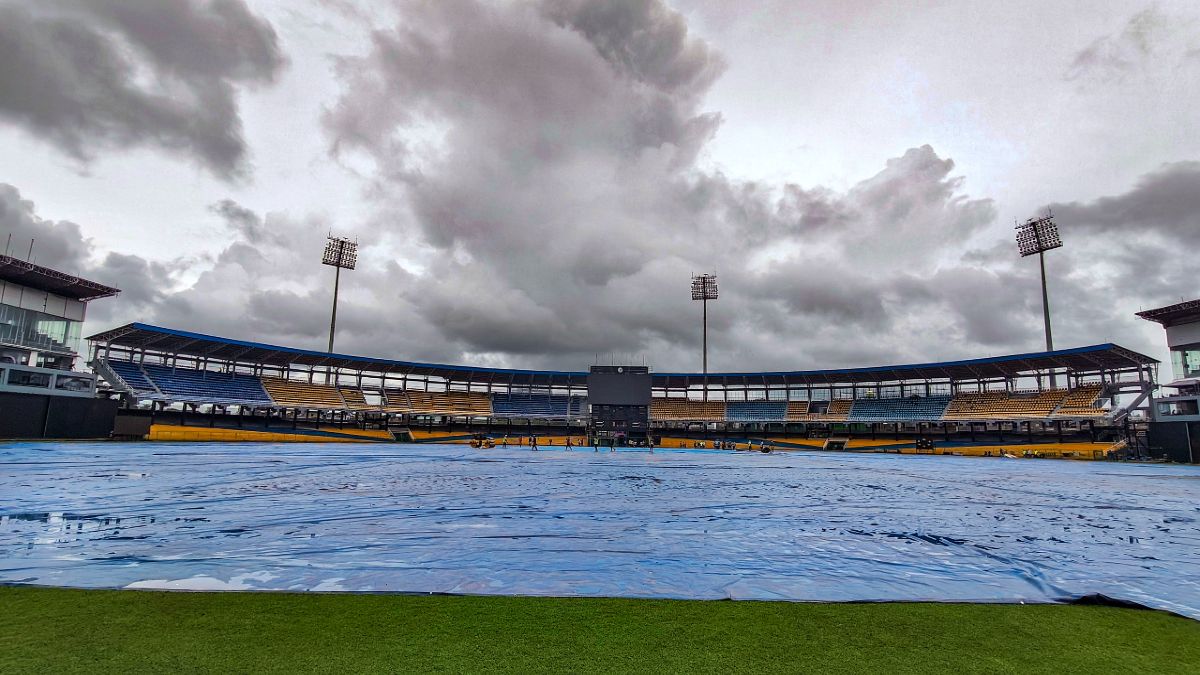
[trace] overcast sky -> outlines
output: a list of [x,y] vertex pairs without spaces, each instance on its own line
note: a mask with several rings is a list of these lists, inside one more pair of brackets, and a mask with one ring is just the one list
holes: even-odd
[[328,232],[360,239],[360,268],[343,276],[337,350],[365,355],[521,367],[584,368],[599,355],[646,359],[658,371],[699,370],[699,307],[688,299],[689,274],[716,272],[723,296],[709,308],[711,370],[794,369],[903,363],[1037,350],[1043,346],[1036,260],[1016,257],[1012,224],[1052,208],[1067,246],[1048,255],[1057,347],[1113,341],[1164,359],[1162,331],[1131,313],[1200,295],[1200,113],[1200,7],[1194,2],[778,2],[540,0],[531,2],[300,0],[0,0],[0,233],[22,258],[34,236],[36,261],[118,286],[125,292],[91,307],[87,332],[135,321],[295,346],[325,347],[333,271],[318,262]]

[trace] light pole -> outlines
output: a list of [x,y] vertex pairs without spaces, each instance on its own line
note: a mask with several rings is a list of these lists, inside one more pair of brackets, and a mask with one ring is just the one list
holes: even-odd
[[[1039,257],[1041,277],[1042,302],[1046,347],[1047,351],[1054,351],[1048,295],[1044,253],[1063,246],[1057,227],[1053,220],[1052,213],[1048,210],[1046,215],[1040,218],[1032,218],[1016,226],[1016,239],[1020,255],[1025,258],[1036,253]],[[1056,380],[1052,371],[1050,377],[1051,386],[1056,388]]]
[[333,352],[336,323],[338,296],[341,269],[353,270],[356,266],[357,252],[357,241],[345,238],[335,237],[329,234],[321,264],[335,267],[335,278],[332,311],[327,352]]
[[692,276],[691,294],[693,301],[702,301],[702,320],[703,338],[702,355],[703,373],[707,375],[707,301],[718,299],[718,289],[715,274],[702,274]]

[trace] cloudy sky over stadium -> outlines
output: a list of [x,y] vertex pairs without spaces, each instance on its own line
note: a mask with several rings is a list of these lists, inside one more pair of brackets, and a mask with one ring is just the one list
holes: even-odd
[[724,2],[717,0],[542,1],[166,0],[0,0],[0,234],[22,258],[34,236],[36,261],[119,286],[124,292],[91,308],[88,331],[138,320],[245,339],[324,348],[333,270],[318,265],[327,232],[359,238],[360,269],[343,276],[338,351],[402,358],[497,365],[578,368],[608,354],[643,356],[659,371],[699,369],[699,309],[687,296],[690,273],[716,272],[723,296],[710,311],[712,370],[779,369],[894,363],[1038,350],[1043,343],[1036,260],[1016,257],[1012,222],[1053,209],[1067,247],[1048,256],[1057,346],[1113,342],[1163,357],[1161,330],[1131,312],[1199,295],[1195,252],[1200,249],[1200,9],[1194,2]]

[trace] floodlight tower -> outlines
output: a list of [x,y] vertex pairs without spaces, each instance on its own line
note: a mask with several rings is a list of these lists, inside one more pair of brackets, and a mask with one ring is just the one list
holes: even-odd
[[[1047,287],[1045,261],[1044,255],[1046,251],[1062,247],[1063,243],[1060,237],[1057,226],[1054,222],[1052,213],[1047,209],[1047,214],[1039,218],[1031,218],[1025,222],[1016,226],[1016,239],[1020,255],[1025,258],[1036,253],[1039,257],[1041,277],[1042,300],[1046,345],[1047,351],[1054,351]],[[1055,378],[1052,372],[1050,378],[1052,388],[1056,386]]]
[[333,353],[340,275],[340,269],[346,269],[351,270],[355,269],[357,257],[357,241],[344,238],[336,237],[329,234],[323,255],[322,264],[335,267],[335,278],[332,311],[327,352]]
[[703,373],[707,375],[707,301],[718,299],[718,289],[715,274],[702,274],[692,276],[691,293],[693,301],[702,301],[703,313],[702,317],[703,333]]

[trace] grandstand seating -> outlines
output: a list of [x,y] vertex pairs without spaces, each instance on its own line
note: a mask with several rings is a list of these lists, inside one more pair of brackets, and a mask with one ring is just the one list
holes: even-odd
[[276,404],[282,407],[345,409],[347,406],[336,386],[298,381],[284,378],[270,377],[262,377],[262,384]]
[[142,371],[164,396],[172,400],[202,403],[223,403],[268,405],[272,403],[259,378],[255,376],[168,366],[159,364],[141,364]]
[[1102,408],[1096,407],[1096,402],[1103,390],[1103,384],[1088,384],[1077,387],[1069,392],[1054,412],[1054,416],[1071,417],[1090,417],[1103,416],[1107,411]]
[[787,421],[803,421],[809,410],[809,401],[787,401],[786,417]]
[[724,421],[726,413],[726,403],[722,401],[698,401],[682,398],[654,398],[651,403],[650,418],[659,420]]
[[588,399],[586,397],[572,396],[569,402],[569,414],[574,417],[589,415]]
[[[493,393],[457,391],[428,392],[415,390],[387,389],[380,404],[371,404],[359,388],[312,383],[276,377],[264,377],[118,360],[103,360],[110,373],[144,398],[197,403],[234,404],[340,410],[384,410],[389,412],[463,416],[540,417],[566,418],[587,415],[587,398],[537,393]],[[1066,390],[972,392],[921,397],[819,401],[701,401],[684,398],[656,397],[651,401],[650,416],[653,420],[756,422],[849,422],[972,421],[1101,417],[1109,412],[1096,404],[1104,390],[1104,384],[1092,383]]]
[[902,421],[933,421],[940,420],[952,397],[947,394],[921,397],[891,398],[875,399],[867,398],[854,400],[847,417],[849,421],[867,422]]
[[148,392],[155,393],[156,391],[153,385],[143,372],[137,363],[126,361],[106,361],[103,362],[133,390],[139,392]]
[[492,414],[492,406],[488,394],[481,392],[447,391],[441,392],[431,392],[415,390],[389,390],[387,394],[389,403],[389,411],[400,406],[403,412],[410,412],[423,414],[488,416]]
[[348,409],[355,410],[376,410],[380,406],[371,405],[366,399],[362,391],[358,389],[343,387],[339,387],[339,392],[345,402]]
[[942,418],[948,420],[983,420],[992,419],[1047,418],[1062,403],[1068,391],[1060,389],[1048,389],[1040,391],[1018,392],[980,392],[960,393],[955,395]]
[[809,402],[807,412],[796,415],[796,421],[846,421],[853,402],[849,399],[836,399],[828,402],[815,401]]
[[726,401],[726,420],[731,421],[751,422],[756,421],[784,421],[787,416],[788,405],[786,401],[756,400],[758,401]]
[[384,392],[384,399],[383,409],[388,412],[399,413],[405,413],[412,412],[412,407],[411,402],[408,397],[408,391],[401,389],[386,389]]
[[524,394],[494,393],[492,397],[492,408],[496,416],[551,417],[569,417],[570,401],[568,396],[559,395],[522,393]]

